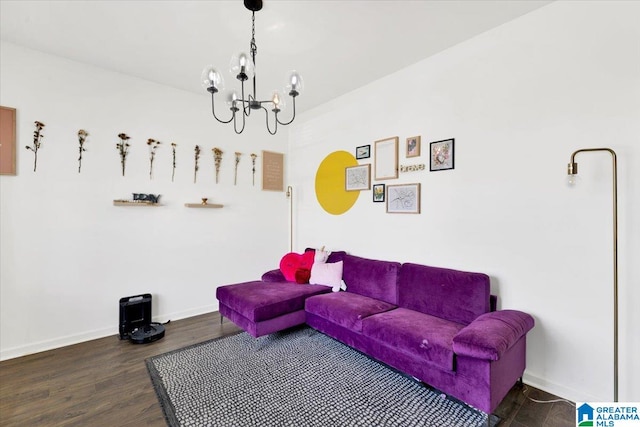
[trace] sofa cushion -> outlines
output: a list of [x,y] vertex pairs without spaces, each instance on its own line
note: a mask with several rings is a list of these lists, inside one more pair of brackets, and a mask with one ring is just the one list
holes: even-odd
[[469,324],[480,315],[490,311],[490,279],[486,274],[460,271],[415,264],[405,263],[401,268],[398,286],[398,305],[404,307],[458,323]]
[[396,262],[375,260],[358,257],[346,254],[343,258],[344,264],[343,275],[343,279],[347,287],[347,292],[351,292],[372,298],[384,301],[391,304],[397,305],[397,282],[401,264]]
[[331,321],[339,325],[354,331],[360,332],[362,329],[362,320],[369,316],[394,309],[396,306],[385,302],[349,292],[340,292],[313,296],[306,300],[305,305],[305,311]]
[[497,360],[525,334],[534,327],[535,322],[532,316],[516,310],[503,310],[484,314],[460,331],[453,339],[453,348],[456,354],[488,360]]
[[256,322],[267,320],[305,308],[303,303],[307,297],[332,291],[329,287],[317,285],[303,285],[287,282],[268,282],[254,281],[218,287],[216,291],[216,296],[218,300],[251,321]]
[[261,280],[265,282],[284,282],[287,280],[279,269],[275,269],[277,270],[271,270],[266,272],[262,275]]
[[402,308],[397,309],[368,317],[362,321],[362,334],[399,351],[424,359],[425,363],[429,363],[443,370],[454,371],[454,353],[452,347],[453,338],[465,325],[446,320],[426,314]]

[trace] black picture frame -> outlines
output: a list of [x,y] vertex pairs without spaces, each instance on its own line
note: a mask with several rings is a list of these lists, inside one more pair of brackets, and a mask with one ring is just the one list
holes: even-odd
[[381,202],[379,203],[384,203],[385,201],[385,195],[386,193],[385,184],[374,184],[372,188],[373,189],[372,194],[373,192],[373,202],[376,203]]
[[370,158],[370,151],[371,146],[369,145],[363,145],[365,146],[360,146],[356,147],[356,159],[363,159]]
[[430,143],[430,171],[452,170],[455,166],[455,138],[436,141]]

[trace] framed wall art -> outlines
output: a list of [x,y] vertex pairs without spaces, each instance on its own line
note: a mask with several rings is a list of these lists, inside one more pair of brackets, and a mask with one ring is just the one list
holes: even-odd
[[406,158],[416,157],[420,156],[421,152],[421,136],[414,136],[406,139]]
[[0,175],[16,175],[16,109],[7,107],[0,107]]
[[266,151],[262,150],[262,189],[268,191],[284,191],[284,154],[282,153]]
[[399,139],[397,136],[381,140],[375,141],[375,180],[395,179],[398,178],[398,143]]
[[397,213],[420,214],[420,183],[411,183],[413,184],[389,185],[387,186],[386,203],[387,213]]
[[373,202],[384,202],[385,200],[385,184],[377,184],[373,185]]
[[356,159],[363,159],[370,158],[370,145],[366,145],[362,146],[356,147]]
[[361,165],[348,167],[345,168],[345,191],[353,191],[370,190],[370,164]]
[[430,144],[430,171],[436,171],[454,169],[454,138],[450,139],[432,142]]

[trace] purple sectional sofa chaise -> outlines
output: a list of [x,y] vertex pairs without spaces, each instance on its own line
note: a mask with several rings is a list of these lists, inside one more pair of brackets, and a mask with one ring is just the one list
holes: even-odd
[[304,323],[386,364],[487,413],[492,413],[524,372],[526,356],[526,334],[534,325],[534,319],[528,314],[513,310],[491,311],[496,299],[490,295],[490,281],[488,275],[413,264],[367,259],[334,251],[327,262],[343,261],[343,279],[347,286],[346,292],[332,292],[329,286],[288,283],[278,269],[263,274],[262,280],[219,287],[216,292],[221,314],[255,337],[265,335]]

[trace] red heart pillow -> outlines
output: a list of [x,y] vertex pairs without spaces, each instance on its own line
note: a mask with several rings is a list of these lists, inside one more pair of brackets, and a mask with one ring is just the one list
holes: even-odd
[[293,253],[294,252],[284,255],[280,262],[280,269],[287,281],[296,282],[296,271],[300,269],[306,269],[310,270],[314,260],[315,251],[308,251],[303,254]]
[[308,269],[301,268],[301,269],[296,270],[295,275],[295,280],[297,284],[308,284],[310,279],[311,271]]

